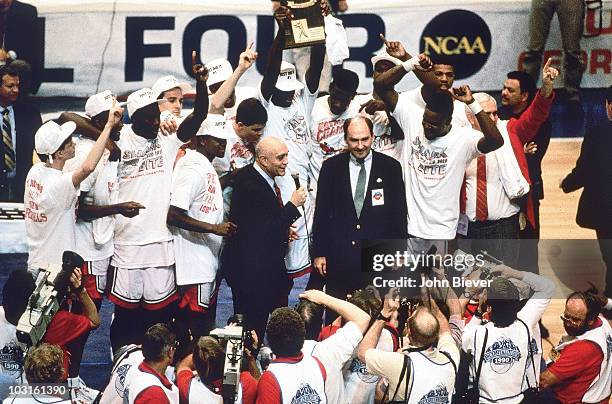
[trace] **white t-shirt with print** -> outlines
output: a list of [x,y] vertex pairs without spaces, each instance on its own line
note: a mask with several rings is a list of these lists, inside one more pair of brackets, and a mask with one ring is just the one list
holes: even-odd
[[[75,227],[76,245],[76,252],[82,256],[85,261],[96,261],[108,258],[113,255],[114,216],[108,216],[90,221],[77,219]],[[118,162],[109,162],[109,153],[106,149],[95,170],[80,185],[80,192],[86,194],[85,200],[88,204],[97,205],[109,205],[114,203],[117,188],[116,183]],[[82,165],[96,141],[81,137],[75,139],[75,157],[67,161],[64,167],[64,172],[74,171]]]
[[410,235],[426,239],[434,239],[449,240],[455,238],[459,214],[459,196],[466,168],[472,159],[480,155],[477,144],[482,137],[481,133],[470,128],[453,126],[448,134],[429,141],[424,135],[422,124],[422,113],[410,99],[410,93],[401,93],[397,105],[392,115],[397,120],[405,135],[403,168],[406,187],[408,214],[408,231]]
[[48,167],[42,162],[34,165],[30,170],[26,178],[24,201],[26,234],[28,243],[28,268],[44,267],[49,264],[56,264],[61,265],[63,252],[67,250],[75,251],[75,235],[76,207],[78,199],[78,189],[73,185],[72,173],[65,173],[60,170]]
[[[173,174],[172,185],[171,205],[186,211],[189,216],[199,221],[214,224],[220,224],[223,220],[223,198],[218,176],[209,160],[202,154],[194,150],[188,149],[185,154],[177,163]],[[210,233],[199,233],[173,227],[176,271],[176,280],[178,285],[185,285],[212,282],[215,278],[218,267],[219,255],[223,237]]]
[[293,101],[289,107],[285,108],[274,105],[271,100],[267,102],[259,91],[259,98],[268,113],[268,120],[263,132],[262,137],[273,136],[283,140],[287,146],[289,151],[288,166],[290,172],[295,173],[299,173],[301,178],[305,179],[309,172],[309,162],[312,151],[311,138],[309,124],[313,107],[319,91],[317,91],[312,95],[305,84],[304,89],[295,92]]
[[160,134],[152,140],[136,135],[132,129],[131,125],[125,125],[122,130],[120,139],[117,143],[122,152],[121,160],[118,170],[118,202],[135,201],[145,206],[136,217],[130,218],[120,216],[116,218],[115,245],[142,245],[172,240],[172,236],[166,225],[166,218],[170,200],[170,196],[173,166],[179,147],[183,144],[175,135],[165,136]]
[[26,358],[23,350],[18,344],[16,333],[16,327],[7,321],[5,317],[4,309],[0,305],[0,374],[1,374],[10,378],[16,383],[26,383],[25,374],[22,374],[23,370],[23,360]]
[[[465,110],[466,104],[457,100],[453,100],[453,113],[451,122],[454,127],[464,127],[471,128],[471,125],[467,117]],[[422,96],[421,90],[423,86],[422,85],[411,90],[400,93],[401,102],[410,102],[420,109],[421,116],[426,108],[426,103]]]
[[310,158],[310,168],[315,180],[318,181],[320,170],[324,161],[346,150],[347,146],[344,137],[343,125],[346,120],[359,114],[359,103],[354,100],[350,103],[347,109],[340,115],[333,114],[330,110],[328,101],[329,95],[316,99],[312,111],[310,124],[311,130],[312,154]]

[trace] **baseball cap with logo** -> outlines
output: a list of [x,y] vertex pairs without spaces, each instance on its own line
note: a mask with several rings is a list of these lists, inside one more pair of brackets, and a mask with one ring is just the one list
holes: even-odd
[[[108,111],[112,108],[115,97],[109,89],[89,97],[85,105],[85,112],[88,117],[93,117],[103,112]],[[117,105],[119,106],[123,106],[127,103],[123,102],[118,102]]]
[[199,136],[203,136],[208,135],[216,138],[228,140],[234,136],[226,129],[226,121],[225,116],[216,114],[209,114],[202,124],[196,135]]
[[168,101],[164,99],[157,99],[152,89],[148,88],[144,88],[134,92],[127,97],[127,104],[128,114],[131,118],[136,111],[154,103],[163,103]]
[[402,64],[402,61],[399,59],[389,55],[387,52],[384,51],[376,55],[371,58],[372,65],[374,66],[380,61],[385,60],[390,62],[397,66],[398,65]]
[[227,60],[222,58],[212,60],[205,65],[209,72],[209,77],[207,81],[207,85],[210,86],[222,82],[226,80],[232,75],[233,71],[231,64]]
[[38,129],[35,135],[35,149],[38,154],[50,156],[58,150],[64,141],[69,137],[70,137],[76,128],[75,122],[69,121],[59,126],[55,121],[48,121]]
[[295,66],[293,64],[283,61],[281,65],[280,73],[279,74],[276,85],[276,88],[282,91],[295,91],[300,90],[305,86],[297,79]]
[[173,75],[169,75],[160,78],[155,82],[152,88],[154,94],[158,97],[166,91],[170,90],[174,88],[180,88],[184,94],[188,93],[193,92],[193,88],[190,84],[183,82],[179,82]]

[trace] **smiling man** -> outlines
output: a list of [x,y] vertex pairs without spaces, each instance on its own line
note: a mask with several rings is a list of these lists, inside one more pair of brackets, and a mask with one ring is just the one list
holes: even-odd
[[361,240],[392,239],[406,238],[406,200],[401,166],[395,159],[371,150],[373,138],[373,123],[367,118],[359,116],[344,121],[344,130],[348,153],[342,153],[325,161],[322,166],[318,184],[313,231],[313,249],[314,265],[317,270],[326,280],[327,294],[345,300],[347,292],[360,288]]

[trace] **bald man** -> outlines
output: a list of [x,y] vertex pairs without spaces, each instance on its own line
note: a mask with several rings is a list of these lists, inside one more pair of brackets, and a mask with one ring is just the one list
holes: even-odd
[[[375,348],[382,330],[399,306],[399,301],[386,299],[382,310],[358,347],[358,358],[366,364],[367,373],[386,377],[389,381],[389,400],[401,402],[429,402],[425,398],[441,400],[439,402],[450,402],[454,387],[456,368],[459,362],[459,350],[452,337],[448,321],[432,300],[430,304],[431,308],[420,306],[407,322],[406,327],[408,331],[409,345],[400,352],[386,352]],[[402,372],[403,367],[409,363],[406,370]]]
[[222,270],[228,283],[232,289],[235,313],[244,314],[247,328],[256,330],[259,337],[263,339],[268,316],[274,308],[286,305],[286,295],[289,285],[284,259],[289,241],[290,226],[301,216],[297,208],[303,205],[306,199],[306,190],[302,187],[294,191],[289,201],[284,205],[275,178],[284,176],[288,161],[288,147],[276,137],[266,137],[257,144],[255,163],[247,166],[238,174],[235,180],[229,215],[229,220],[237,225],[238,231],[232,238],[228,239],[222,254]]
[[314,266],[327,285],[327,293],[338,298],[345,299],[348,292],[364,287],[361,283],[361,240],[403,239],[407,237],[407,215],[406,196],[400,163],[395,159],[372,150],[373,134],[373,124],[368,118],[357,116],[344,121],[344,137],[348,151],[328,159],[322,164],[318,184],[313,229],[313,248]]

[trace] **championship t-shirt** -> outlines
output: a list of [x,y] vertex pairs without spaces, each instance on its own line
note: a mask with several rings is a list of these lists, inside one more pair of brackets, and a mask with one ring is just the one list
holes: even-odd
[[482,137],[481,133],[470,128],[453,125],[449,133],[444,136],[429,140],[425,137],[422,124],[423,113],[410,99],[410,92],[400,94],[395,110],[391,115],[397,120],[405,135],[403,158],[404,180],[406,185],[408,216],[408,231],[410,235],[426,239],[436,239],[449,240],[455,238],[459,214],[459,196],[466,168],[471,160],[481,154],[476,146]]
[[[83,257],[85,261],[95,261],[105,259],[113,255],[114,216],[108,216],[90,221],[78,219],[75,226],[76,244],[76,252]],[[92,205],[112,205],[116,195],[116,188],[117,167],[118,163],[108,161],[109,153],[106,149],[93,173],[80,183],[80,192],[86,194],[85,202]],[[75,170],[83,164],[95,141],[81,137],[75,139],[75,157],[67,161],[64,167],[64,172],[70,172]]]
[[311,116],[311,130],[312,154],[310,158],[310,168],[315,180],[318,180],[321,167],[325,160],[347,150],[347,146],[344,137],[344,131],[343,127],[345,120],[356,116],[359,112],[359,103],[355,101],[351,102],[348,107],[342,114],[338,115],[333,114],[330,110],[328,101],[329,95],[316,99]]
[[[173,173],[172,190],[170,205],[185,210],[189,216],[199,221],[214,224],[220,224],[223,220],[223,197],[218,177],[210,161],[202,154],[194,150],[188,149],[184,157],[179,160]],[[218,259],[223,237],[210,233],[200,233],[172,227],[172,232],[174,236],[174,244],[176,271],[176,280],[178,285],[185,285],[212,282],[215,278],[218,267]]]
[[136,135],[132,129],[131,125],[125,125],[121,132],[121,138],[117,143],[122,152],[121,159],[118,169],[118,202],[135,201],[145,206],[138,215],[132,218],[128,218],[118,215],[116,219],[115,238],[115,245],[142,245],[163,242],[171,240],[172,236],[166,225],[166,218],[170,200],[170,196],[173,166],[178,149],[183,143],[174,135],[165,136],[160,134],[152,140]]
[[63,252],[67,250],[75,251],[75,235],[76,207],[78,199],[78,191],[73,184],[72,173],[65,173],[61,171],[47,166],[42,162],[34,165],[30,170],[26,178],[24,201],[26,233],[28,244],[28,268],[44,267],[51,263],[61,265]]
[[6,320],[3,307],[0,306],[0,374],[9,377],[13,383],[26,383],[25,375],[24,373],[22,378],[23,366],[23,361],[25,357],[25,354],[22,348],[18,343],[16,333],[16,326],[10,323]]
[[265,100],[263,96],[259,92],[259,98],[268,113],[268,121],[264,129],[262,137],[273,136],[283,140],[287,146],[289,151],[288,167],[290,172],[299,173],[301,178],[305,178],[309,171],[308,167],[311,153],[310,130],[309,125],[312,109],[317,96],[318,91],[313,94],[311,94],[306,85],[301,91],[296,91],[294,97],[293,101],[289,107],[285,108],[274,105],[271,101]]

